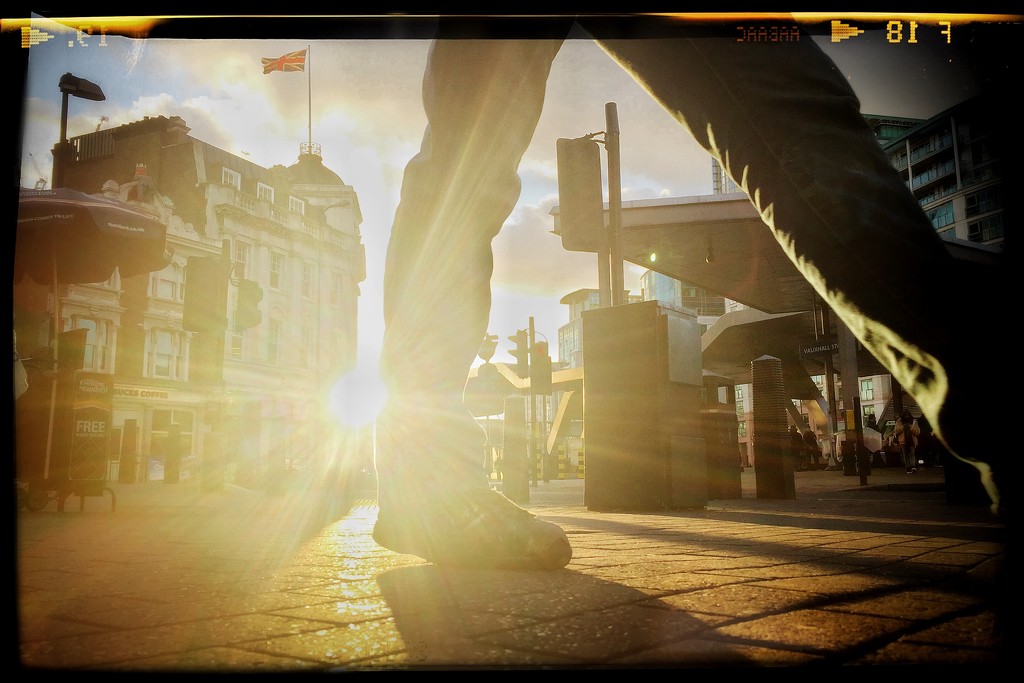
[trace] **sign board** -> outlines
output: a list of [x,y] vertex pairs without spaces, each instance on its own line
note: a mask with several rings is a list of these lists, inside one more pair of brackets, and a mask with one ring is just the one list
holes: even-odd
[[74,375],[74,389],[71,449],[68,476],[69,480],[105,481],[107,474],[107,463],[112,411],[113,383],[111,375],[78,371]]
[[839,352],[839,343],[837,338],[824,338],[808,343],[800,344],[800,358],[825,358]]

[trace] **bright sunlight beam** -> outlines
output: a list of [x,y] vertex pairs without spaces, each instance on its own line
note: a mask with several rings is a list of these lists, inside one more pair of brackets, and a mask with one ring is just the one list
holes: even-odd
[[343,424],[352,427],[360,427],[372,423],[384,406],[387,398],[387,391],[374,366],[358,365],[354,370],[338,380],[333,387],[328,398],[330,413]]

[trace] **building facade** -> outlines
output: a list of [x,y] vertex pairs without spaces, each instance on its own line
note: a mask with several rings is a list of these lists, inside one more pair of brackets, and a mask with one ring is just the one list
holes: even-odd
[[[84,192],[114,196],[155,214],[167,227],[168,265],[160,271],[122,279],[117,272],[105,283],[67,285],[61,292],[61,331],[87,329],[82,369],[113,375],[114,396],[110,445],[111,476],[126,480],[124,468],[136,469],[135,482],[160,475],[169,436],[179,434],[183,477],[217,460],[239,484],[261,487],[283,468],[331,456],[335,422],[326,409],[328,391],[356,362],[358,284],[365,279],[365,255],[360,233],[361,216],[356,191],[323,165],[318,144],[301,145],[297,163],[266,168],[190,136],[184,119],[160,116],[73,138],[64,185]],[[210,333],[185,330],[182,325],[188,261],[195,256],[231,260],[226,299],[227,329]],[[50,343],[44,322],[49,319],[46,295],[28,280],[15,290],[15,326],[22,355],[46,356]],[[259,323],[244,330],[235,325],[239,281],[254,280],[262,290]]]
[[986,122],[992,113],[985,110],[983,100],[977,97],[965,101],[907,129],[903,133],[882,144],[893,165],[900,173],[941,237],[1001,248],[1004,240],[1004,196],[1003,179],[998,168],[1000,161],[998,137]]

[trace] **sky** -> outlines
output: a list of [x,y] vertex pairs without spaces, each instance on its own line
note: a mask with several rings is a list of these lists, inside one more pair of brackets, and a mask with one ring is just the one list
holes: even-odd
[[[384,257],[405,165],[418,150],[425,123],[421,102],[421,81],[429,42],[422,38],[325,40],[317,39],[128,38],[122,35],[80,36],[38,16],[32,26],[52,37],[30,47],[22,132],[21,185],[30,187],[51,173],[51,149],[58,139],[61,102],[58,81],[65,71],[99,84],[107,97],[102,103],[70,98],[67,128],[69,137],[133,122],[147,116],[181,116],[194,137],[267,167],[296,163],[300,144],[310,139],[321,146],[324,164],[356,191],[362,213],[367,275],[359,302],[359,363],[374,365],[383,333],[381,297]],[[557,329],[568,322],[569,309],[558,301],[573,290],[598,287],[596,255],[565,251],[555,234],[551,208],[557,204],[556,140],[605,131],[605,103],[615,102],[620,124],[622,201],[710,194],[712,190],[711,159],[704,150],[590,39],[567,40],[552,66],[542,118],[519,169],[524,188],[519,201],[493,245],[495,260],[492,312],[488,332],[500,338],[494,362],[512,362],[510,336],[533,321],[539,339],[546,339],[557,362]],[[936,25],[922,26],[920,43],[886,41],[884,31],[861,22],[869,31],[835,44],[826,35],[816,38],[856,90],[865,113],[927,118],[975,93],[977,76],[956,52],[959,31],[954,27],[950,46],[935,39]],[[309,47],[308,71],[264,74],[260,60]],[[627,264],[623,284],[637,294],[641,267]]]

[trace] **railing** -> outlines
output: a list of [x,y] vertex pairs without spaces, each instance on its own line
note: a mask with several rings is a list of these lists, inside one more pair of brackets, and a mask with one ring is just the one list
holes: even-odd
[[105,130],[71,138],[70,143],[74,150],[74,158],[79,161],[112,155],[114,152],[114,141],[110,131]]
[[931,140],[926,144],[911,150],[910,157],[910,163],[915,163],[920,160],[937,152],[948,148],[952,146],[952,136],[949,132],[939,138]]
[[933,202],[959,191],[960,187],[954,184],[943,188],[938,188],[930,194],[919,199],[919,204],[923,207]]
[[913,177],[911,181],[911,188],[916,189],[940,178],[949,175],[955,171],[955,163],[951,160],[939,166],[933,168]]
[[225,194],[225,202],[254,216],[271,220],[291,229],[298,230],[316,239],[320,239],[326,232],[322,223],[295,212],[282,210],[268,201],[251,194],[236,189],[229,185],[223,184],[218,184],[219,190]]

